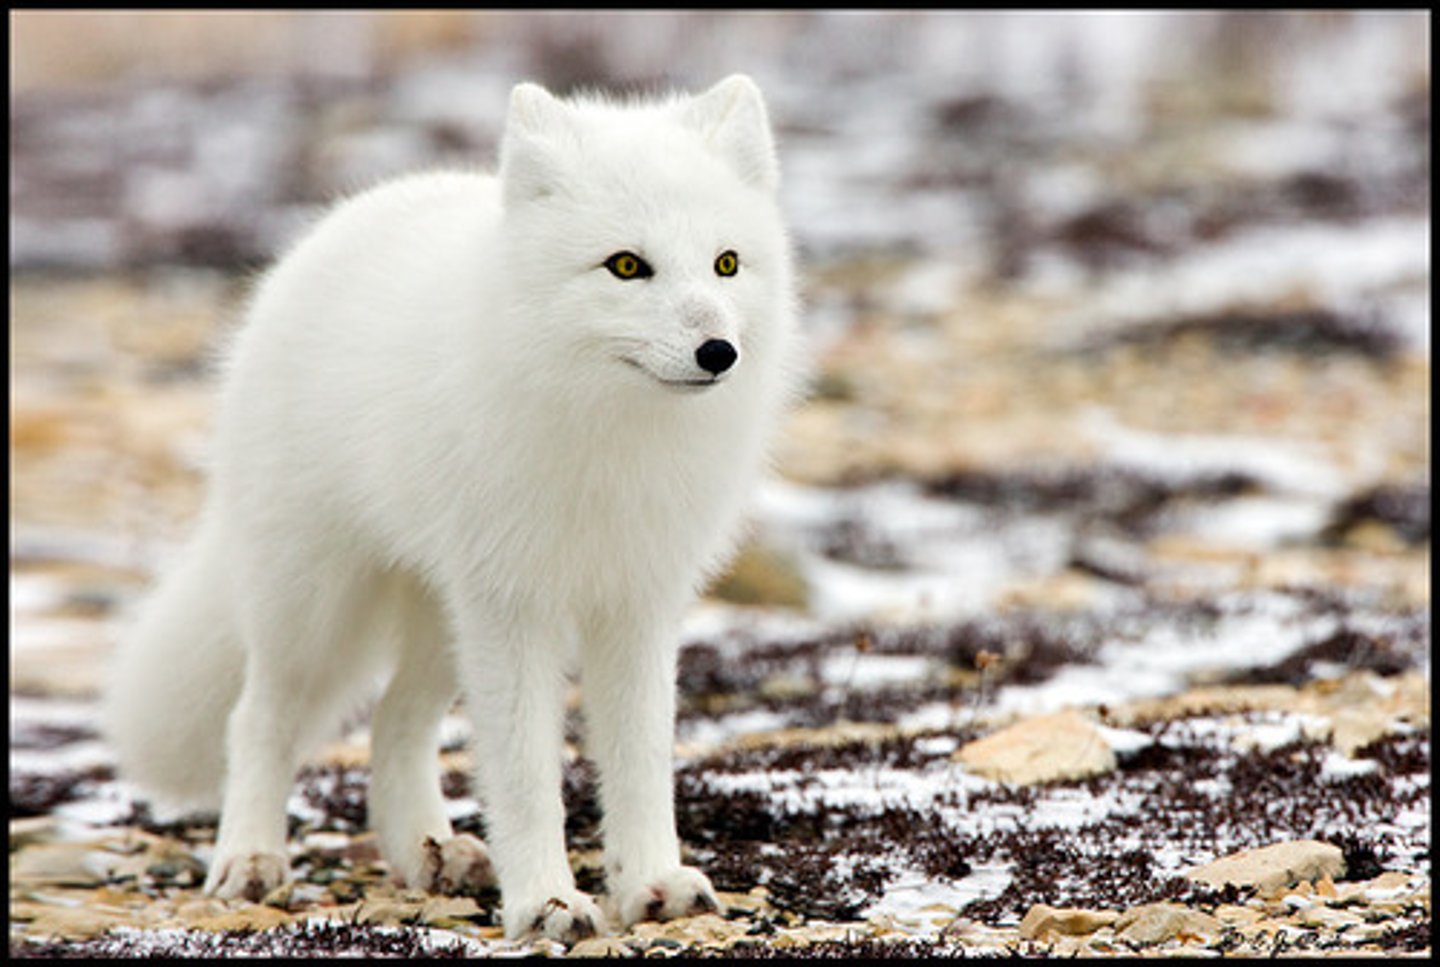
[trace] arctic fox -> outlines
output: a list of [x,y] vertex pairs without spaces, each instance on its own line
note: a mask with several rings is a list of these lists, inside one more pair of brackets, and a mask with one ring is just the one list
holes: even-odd
[[[376,687],[369,813],[395,875],[426,890],[455,891],[499,881],[506,934],[572,940],[622,924],[716,908],[708,877],[682,864],[671,795],[677,623],[707,574],[724,562],[780,414],[798,386],[798,341],[791,251],[776,199],[779,173],[764,101],[754,82],[737,74],[701,94],[622,104],[591,95],[565,101],[528,82],[512,90],[497,175],[450,172],[406,177],[351,198],[321,222],[264,277],[230,351],[216,427],[208,497],[194,536],[143,608],[117,655],[103,717],[122,775],[171,805],[220,808],[220,827],[205,890],[221,897],[258,898],[287,879],[286,804],[297,767]],[[561,779],[565,695],[570,672],[579,671],[587,753],[600,770],[607,908],[576,888],[567,859]],[[453,832],[440,787],[437,726],[458,693],[468,707],[488,842]]]

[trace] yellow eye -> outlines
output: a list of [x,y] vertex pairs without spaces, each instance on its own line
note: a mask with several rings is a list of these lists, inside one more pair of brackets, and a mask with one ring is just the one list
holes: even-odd
[[623,280],[627,280],[650,277],[654,274],[650,266],[638,256],[628,251],[622,251],[611,256],[602,264],[616,277]]
[[716,258],[715,265],[715,270],[718,275],[723,276],[732,276],[737,273],[739,265],[738,257],[736,253],[732,251],[726,251]]

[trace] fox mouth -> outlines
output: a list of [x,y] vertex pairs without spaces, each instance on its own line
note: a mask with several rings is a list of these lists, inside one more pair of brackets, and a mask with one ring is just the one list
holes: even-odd
[[621,356],[620,361],[627,364],[661,386],[679,393],[699,393],[724,381],[725,374],[687,379],[673,379],[660,376],[633,357]]

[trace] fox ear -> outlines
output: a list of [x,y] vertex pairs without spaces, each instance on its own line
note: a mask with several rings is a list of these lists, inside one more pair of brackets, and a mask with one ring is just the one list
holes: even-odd
[[688,102],[684,109],[684,119],[735,171],[746,182],[772,192],[779,187],[779,169],[774,150],[770,126],[762,94],[756,84],[746,75],[736,74],[728,77]]
[[571,109],[539,85],[527,82],[516,85],[511,94],[505,132],[501,143],[499,175],[507,204],[539,199],[556,192],[562,184],[559,156],[571,125]]

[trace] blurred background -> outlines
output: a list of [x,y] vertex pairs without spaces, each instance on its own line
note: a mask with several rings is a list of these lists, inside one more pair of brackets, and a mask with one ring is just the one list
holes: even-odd
[[184,535],[199,505],[216,347],[238,319],[254,276],[333,200],[388,176],[430,166],[491,167],[511,86],[535,79],[558,91],[699,89],[736,70],[751,73],[769,100],[784,168],[782,200],[804,269],[805,322],[817,368],[812,393],[785,429],[777,481],[758,502],[756,539],[713,595],[717,603],[781,605],[817,621],[931,621],[1013,607],[1086,610],[1129,595],[1308,585],[1358,587],[1400,607],[1429,602],[1430,59],[1428,14],[1336,11],[1301,13],[601,13],[12,12],[10,20],[11,683],[89,695],[115,619]]
[[[11,12],[10,17],[10,775],[12,851],[53,835],[126,837],[138,825],[204,854],[208,830],[154,827],[94,729],[95,698],[125,614],[187,534],[200,504],[215,388],[213,364],[259,273],[335,200],[388,176],[437,165],[490,169],[514,83],[633,92],[703,88],[738,70],[759,81],[778,132],[783,204],[798,252],[814,382],[782,432],[775,479],[758,494],[750,539],[683,628],[678,733],[688,843],[737,891],[765,879],[796,908],[827,917],[925,906],[1018,923],[1031,902],[1123,904],[1119,884],[1147,901],[1187,861],[1288,837],[1372,844],[1429,885],[1431,47],[1429,13],[1328,10],[1298,13]],[[802,824],[782,848],[714,834],[770,800],[730,798],[721,768],[763,770],[734,749],[799,730],[864,727],[927,737],[848,760],[856,803],[911,801],[933,811],[883,827],[884,855],[917,830],[921,869],[932,837],[966,845],[939,884],[893,862],[877,880],[875,854]],[[951,751],[1004,716],[1076,708],[1116,724],[1124,702],[1175,701],[1156,717],[1249,707],[1228,688],[1276,685],[1283,704],[1184,730],[1106,739],[1149,750],[1092,794],[1104,821],[1074,830],[1076,786],[1054,787],[1060,813],[1022,798],[982,807],[991,788],[950,761]],[[364,811],[334,790],[364,793],[363,719],[289,806],[302,829],[357,831]],[[11,862],[14,921],[101,903],[98,892],[58,893],[42,842]],[[1174,742],[1231,744],[1281,750],[1214,778]],[[457,816],[476,821],[458,756],[468,725],[446,722],[447,792]],[[1037,836],[1005,845],[988,834],[1000,812]],[[1066,867],[1085,890],[1066,894],[1026,876]],[[1135,872],[1116,830],[1155,854]],[[1424,913],[1413,942],[1429,946],[1429,903],[1393,902]],[[880,795],[879,762],[912,767]],[[784,769],[758,787],[789,803]],[[1314,736],[1339,750],[1315,766]],[[585,785],[567,770],[574,813]],[[1300,736],[1314,770],[1295,771]]]

